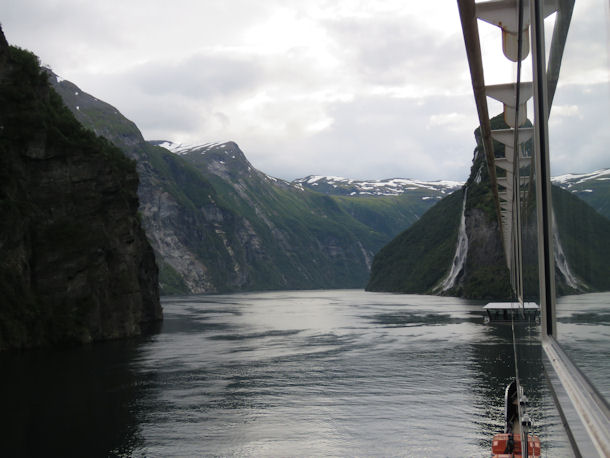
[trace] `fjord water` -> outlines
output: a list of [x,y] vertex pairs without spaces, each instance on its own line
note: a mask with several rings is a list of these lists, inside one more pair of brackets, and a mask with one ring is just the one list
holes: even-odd
[[[490,456],[492,434],[502,431],[503,393],[514,372],[510,325],[483,325],[482,303],[443,297],[369,293],[353,290],[254,293],[166,298],[163,302],[165,319],[160,332],[137,340],[104,343],[73,349],[9,353],[0,356],[3,401],[2,448],[12,456],[415,456]],[[534,433],[541,437],[544,456],[569,456],[568,446],[541,367],[537,328],[519,328],[520,376],[531,404],[529,411],[534,423]]]

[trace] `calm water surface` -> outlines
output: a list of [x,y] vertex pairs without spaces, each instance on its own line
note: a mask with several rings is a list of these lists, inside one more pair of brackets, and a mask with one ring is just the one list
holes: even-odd
[[[492,435],[502,431],[503,392],[514,373],[510,325],[483,325],[482,304],[451,298],[373,293],[347,290],[256,293],[172,298],[164,299],[165,320],[159,333],[138,340],[98,344],[78,349],[30,352],[0,355],[4,412],[1,428],[6,456],[368,456],[490,456]],[[522,383],[530,400],[535,433],[541,437],[544,456],[571,456],[541,368],[536,328],[520,330],[519,367]]]

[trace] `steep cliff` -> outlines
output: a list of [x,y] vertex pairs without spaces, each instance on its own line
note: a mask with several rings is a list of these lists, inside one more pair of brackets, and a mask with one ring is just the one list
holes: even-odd
[[366,283],[373,254],[399,231],[418,218],[449,185],[440,185],[442,189],[424,189],[411,195],[354,197],[324,195],[306,188],[299,183],[290,183],[269,176],[255,169],[234,142],[185,148],[171,152],[161,146],[172,147],[166,142],[146,142],[135,125],[122,116],[115,108],[86,93],[68,81],[51,74],[50,80],[73,113],[81,122],[117,145],[130,157],[136,159],[140,179],[139,196],[143,225],[156,253],[160,271],[160,285],[163,293],[201,293],[245,290],[362,287]]
[[[486,164],[481,143],[475,150],[471,174],[465,186],[468,191],[468,197],[465,208],[465,219],[466,233],[468,237],[468,249],[462,272],[451,287],[446,289],[443,293],[463,297],[482,299],[507,300],[511,299],[512,294],[502,241]],[[474,134],[479,142],[478,129]]]
[[425,294],[441,294],[483,299],[508,299],[511,294],[510,285],[487,171],[481,149],[476,147],[470,177],[463,189],[446,197],[425,213],[420,220],[381,250],[374,258],[367,290]]
[[[375,257],[367,289],[373,291],[386,291],[410,293],[443,294],[480,299],[507,300],[513,298],[489,177],[480,139],[480,132],[478,128],[474,133],[477,141],[470,176],[462,192],[446,197],[424,214],[420,220],[385,247]],[[610,255],[610,222],[573,194],[553,185],[553,204],[556,226],[554,245],[556,264],[556,287],[559,295],[581,292],[610,289],[610,267],[606,261]],[[522,215],[523,257],[525,297],[535,298],[538,294],[538,276],[535,213],[535,207],[529,204]],[[595,202],[602,203],[605,190],[604,171],[588,174],[586,179],[602,177],[601,183],[587,183],[587,188],[595,186],[599,196]],[[492,129],[507,128],[501,115],[491,119]],[[560,180],[573,185],[585,179],[584,175],[571,182],[572,174]],[[503,155],[503,145],[494,143],[496,154]],[[463,213],[463,224],[458,216],[461,208]]]
[[[304,191],[270,178],[253,168],[235,143],[227,143],[210,150],[204,156],[199,150],[190,156],[174,154],[163,148],[145,141],[138,129],[111,106],[82,91],[70,82],[51,74],[51,80],[76,117],[98,133],[102,133],[129,156],[136,159],[140,182],[140,211],[146,232],[154,248],[160,269],[160,285],[163,293],[204,293],[249,290],[344,287],[355,287],[363,285],[368,275],[368,264],[375,250],[383,244],[383,239],[367,227],[353,220],[333,203],[331,198],[309,191]],[[352,234],[359,231],[360,238]]]
[[29,52],[9,46],[0,30],[0,214],[0,348],[25,347],[64,342],[84,342],[138,335],[146,324],[162,318],[158,294],[157,273],[153,252],[141,228],[138,216],[137,179],[134,163],[108,142],[83,128],[63,104],[61,99],[48,85],[46,72],[41,71],[36,57]]

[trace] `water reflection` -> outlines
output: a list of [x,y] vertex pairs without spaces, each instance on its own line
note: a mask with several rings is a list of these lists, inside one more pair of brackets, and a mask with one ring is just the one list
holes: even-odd
[[89,456],[128,455],[143,444],[143,439],[139,432],[138,421],[132,408],[134,403],[141,395],[138,381],[139,375],[132,370],[130,363],[137,355],[142,341],[132,340],[99,344],[73,349],[49,350],[38,350],[0,354],[0,388],[2,395],[2,423],[0,427],[4,439],[1,446],[3,456]]
[[[167,456],[183,455],[256,456],[332,455],[421,456],[446,455],[458,450],[460,456],[488,456],[492,434],[501,430],[503,389],[513,375],[509,326],[484,326],[481,304],[446,298],[365,293],[361,291],[307,291],[179,298],[164,301],[166,317],[161,334],[141,341],[117,342],[67,351],[1,355],[2,373],[19,374],[2,384],[3,391],[16,393],[8,407],[17,414],[8,430],[15,438],[12,455],[61,453],[68,450],[87,451],[86,455]],[[564,449],[555,444],[556,421],[539,366],[539,351],[534,338],[524,335],[522,378],[533,404],[533,415],[550,455]]]
[[579,368],[605,398],[610,400],[610,385],[608,375],[610,363],[610,293],[592,293],[588,294],[566,296],[558,299],[558,310],[557,325],[559,340],[562,346],[572,360],[577,363]]
[[515,327],[515,336],[517,340],[516,361],[511,324],[495,324],[486,326],[486,338],[481,342],[473,344],[474,356],[471,362],[476,368],[480,382],[474,386],[478,408],[487,413],[478,423],[481,433],[482,444],[490,433],[503,432],[504,389],[515,377],[515,365],[517,364],[520,382],[529,401],[528,412],[533,422],[532,432],[541,438],[543,456],[569,456],[569,445],[553,403],[546,378],[542,368],[542,353],[538,326],[521,324]]

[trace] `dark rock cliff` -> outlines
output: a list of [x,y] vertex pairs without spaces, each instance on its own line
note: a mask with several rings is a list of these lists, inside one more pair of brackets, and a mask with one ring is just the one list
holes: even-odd
[[[468,298],[494,300],[509,300],[514,297],[510,282],[495,205],[478,127],[474,134],[477,141],[470,176],[464,187],[467,197],[463,208],[464,224],[462,232],[458,211],[463,202],[456,198],[457,192],[443,199],[422,216],[420,220],[381,250],[375,257],[367,290],[452,295]],[[561,295],[595,291],[607,291],[610,287],[610,269],[607,260],[610,255],[610,221],[573,194],[553,185],[552,192],[555,232],[553,245],[556,264],[556,293]],[[521,216],[523,244],[523,267],[524,297],[535,301],[539,293],[535,212],[535,199],[531,194],[523,205]],[[458,266],[459,239],[457,232],[465,234],[467,249]],[[502,114],[491,119],[492,129],[507,128]],[[494,150],[501,157],[504,153],[504,146],[495,143]],[[603,209],[603,193],[598,206]]]
[[[466,184],[468,195],[465,210],[465,227],[468,240],[468,250],[462,273],[457,279],[453,287],[445,292],[449,294],[468,298],[498,300],[508,300],[512,298],[512,292],[496,210],[483,152],[481,144],[474,151],[473,164],[470,177]],[[478,141],[477,131],[475,135]]]
[[46,72],[40,70],[38,61],[32,53],[9,46],[0,29],[0,212],[2,216],[0,223],[0,349],[60,343],[86,342],[132,336],[141,333],[146,324],[162,318],[158,294],[158,273],[153,252],[139,223],[137,190],[138,182],[134,163],[108,142],[83,128],[63,104],[60,97],[48,85]]
[[[367,290],[374,291],[451,295],[468,298],[505,300],[510,298],[512,294],[493,197],[484,156],[480,145],[475,149],[470,176],[463,190],[446,197],[425,213],[420,220],[385,247],[375,257]],[[458,249],[462,209],[464,218],[463,235],[467,240],[464,245],[467,249],[464,256],[459,260],[455,256]]]

